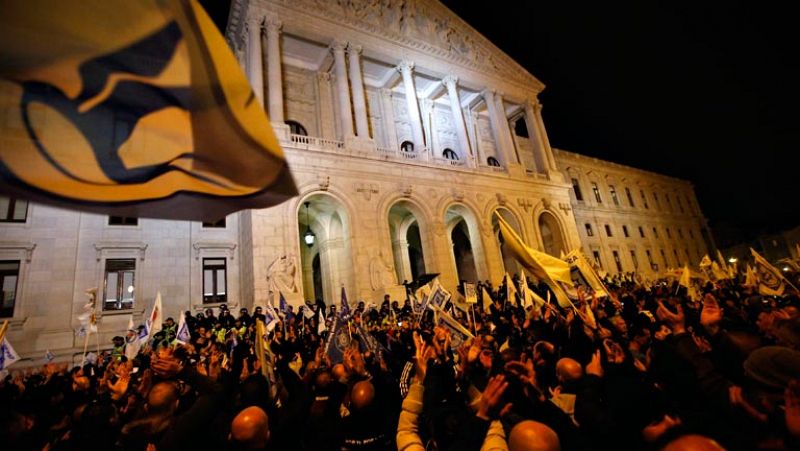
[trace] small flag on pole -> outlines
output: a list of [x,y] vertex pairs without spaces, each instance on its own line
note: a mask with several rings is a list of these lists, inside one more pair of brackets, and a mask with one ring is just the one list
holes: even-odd
[[156,333],[162,330],[163,316],[162,304],[161,295],[158,291],[156,296],[151,313],[147,321],[148,337],[152,337]]
[[0,370],[3,370],[20,360],[20,357],[15,350],[7,338],[3,338],[0,344]]
[[55,359],[55,355],[48,349],[47,351],[46,349],[45,357],[44,357],[46,362],[51,362]]
[[185,315],[182,315],[179,324],[178,329],[176,335],[176,341],[183,344],[191,342],[191,336],[188,324],[187,324]]

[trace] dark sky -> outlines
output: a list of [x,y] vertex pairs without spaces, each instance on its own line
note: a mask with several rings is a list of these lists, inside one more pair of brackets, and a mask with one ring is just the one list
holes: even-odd
[[798,27],[788,9],[772,8],[761,2],[734,3],[684,2],[609,2],[509,1],[475,2],[445,0],[446,5],[548,86],[540,97],[551,143],[556,147],[687,179],[694,183],[701,205],[721,245],[764,231],[782,230],[800,225],[800,211],[795,200],[800,175],[799,158],[794,156],[800,147],[797,109],[800,105],[800,72],[797,68]]
[[[793,156],[800,148],[800,114],[800,73],[795,64],[800,33],[787,6],[770,7],[763,2],[586,2],[502,0],[484,1],[446,0],[442,2],[548,86],[540,97],[550,141],[556,147],[693,181],[702,207],[721,246],[767,231],[777,231],[800,225],[800,209],[794,199],[800,176],[800,158]],[[218,23],[224,27],[228,1],[202,0]]]

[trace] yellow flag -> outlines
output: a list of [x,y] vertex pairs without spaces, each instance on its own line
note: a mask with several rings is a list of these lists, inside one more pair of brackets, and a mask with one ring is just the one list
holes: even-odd
[[498,220],[499,226],[507,247],[512,254],[522,266],[537,278],[545,282],[554,292],[560,306],[568,308],[571,304],[564,290],[558,283],[564,283],[570,288],[573,284],[570,274],[569,264],[555,257],[528,247],[499,214],[494,213]]
[[603,297],[608,295],[607,291],[599,276],[595,271],[590,262],[580,249],[575,249],[565,256],[564,261],[569,264],[572,272],[579,280],[580,284],[586,285],[594,291],[597,297]]
[[196,0],[141,0],[131,1],[83,0],[29,0],[3,2],[0,30],[0,192],[50,204],[114,215],[214,221],[238,209],[273,206],[297,194],[281,149],[266,116],[228,45]]
[[255,342],[255,348],[256,356],[260,364],[261,374],[268,378],[268,366],[266,360],[265,354],[264,337],[266,336],[266,332],[264,322],[260,319],[256,319]]
[[701,268],[710,267],[712,263],[712,262],[707,253],[701,260],[699,264],[700,269]]
[[755,260],[754,266],[754,270],[757,280],[758,290],[761,295],[770,296],[782,296],[786,288],[784,278],[780,271],[772,265],[751,247],[751,253]]
[[684,266],[681,275],[679,279],[679,285],[689,288],[691,285],[690,281],[691,279],[691,274],[689,269],[688,266]]

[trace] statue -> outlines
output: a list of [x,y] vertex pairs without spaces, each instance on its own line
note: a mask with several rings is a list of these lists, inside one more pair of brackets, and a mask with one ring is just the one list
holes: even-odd
[[370,264],[370,280],[372,289],[377,290],[396,285],[396,282],[393,267],[385,262],[385,261],[381,252],[377,255],[372,257]]
[[298,292],[298,279],[299,275],[297,270],[297,266],[295,262],[295,258],[292,256],[283,255],[271,263],[267,272],[267,278],[268,288],[270,292],[276,293],[280,292],[285,293],[294,293]]

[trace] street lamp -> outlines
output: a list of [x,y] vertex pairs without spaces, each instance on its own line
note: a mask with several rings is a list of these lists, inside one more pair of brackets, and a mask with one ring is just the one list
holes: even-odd
[[306,218],[307,227],[303,237],[305,243],[309,248],[313,247],[315,240],[315,234],[311,231],[309,222],[308,221],[308,212],[309,202],[305,202]]
[[787,272],[791,269],[787,266],[785,266],[781,269],[785,272]]
[[732,264],[737,262],[738,260],[734,257],[730,257],[728,260],[728,262]]

